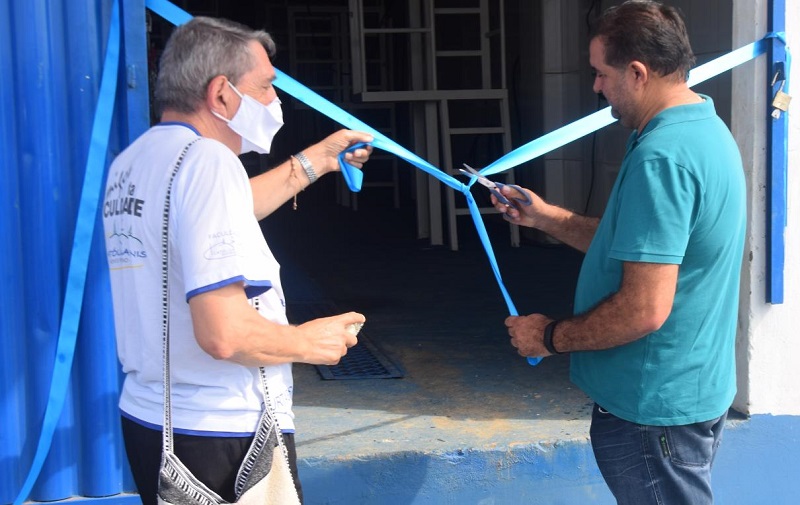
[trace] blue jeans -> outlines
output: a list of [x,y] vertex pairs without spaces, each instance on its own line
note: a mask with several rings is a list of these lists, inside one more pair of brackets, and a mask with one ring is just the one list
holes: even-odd
[[590,437],[597,464],[608,486],[619,504],[629,505],[697,505],[712,504],[711,469],[716,451],[720,443],[727,413],[718,418],[694,424],[677,426],[657,426],[641,425],[623,420],[611,414],[595,404],[592,414]]

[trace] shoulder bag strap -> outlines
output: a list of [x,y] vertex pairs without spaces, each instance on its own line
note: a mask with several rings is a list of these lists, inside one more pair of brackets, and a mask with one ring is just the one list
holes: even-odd
[[169,359],[169,287],[168,274],[169,252],[169,239],[168,234],[171,192],[173,183],[179,169],[190,147],[200,139],[199,137],[185,146],[180,154],[172,171],[167,188],[162,219],[162,329],[163,390],[164,400],[164,418],[162,432],[162,444],[165,452],[173,453],[173,431],[171,421],[171,405]]

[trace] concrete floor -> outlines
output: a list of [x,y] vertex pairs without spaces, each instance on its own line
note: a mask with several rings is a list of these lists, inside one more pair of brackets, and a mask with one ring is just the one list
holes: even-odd
[[[406,373],[399,379],[322,380],[315,366],[295,364],[295,395],[298,457],[302,460],[377,457],[409,452],[441,454],[464,450],[512,450],[516,447],[587,440],[591,401],[568,380],[568,357],[552,357],[533,368],[511,348],[503,323],[508,311],[469,216],[459,217],[459,252],[442,246],[432,247],[426,239],[417,239],[412,204],[393,210],[386,190],[368,189],[361,193],[357,212],[319,196],[334,189],[315,187],[300,195],[296,212],[287,205],[262,223],[267,239],[281,264],[289,312],[304,304],[333,303],[342,311],[356,310],[368,318],[362,332]],[[496,215],[484,216],[506,286],[520,313],[541,312],[556,316],[571,313],[572,293],[582,255],[562,246],[526,244],[512,249],[506,224]]]

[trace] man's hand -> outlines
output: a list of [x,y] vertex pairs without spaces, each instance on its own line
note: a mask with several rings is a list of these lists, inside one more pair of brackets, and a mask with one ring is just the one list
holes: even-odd
[[243,285],[238,282],[193,296],[189,301],[194,331],[198,344],[205,352],[216,359],[230,360],[248,366],[262,366],[294,362],[331,365],[337,363],[357,341],[356,332],[352,331],[351,324],[364,324],[365,318],[362,314],[352,312],[313,320],[298,326],[277,323],[263,317],[248,303]]
[[[307,156],[319,177],[326,173],[339,170],[338,155],[357,143],[369,143],[374,140],[371,134],[352,130],[342,129],[330,135],[321,141],[303,150],[303,154]],[[372,151],[372,146],[367,146],[345,154],[345,162],[359,169],[367,162]]]
[[[299,162],[292,158],[276,167],[250,179],[253,196],[254,214],[258,220],[263,219],[310,184],[310,180],[300,167]],[[316,176],[320,177],[330,172],[339,170],[338,155],[357,143],[368,143],[373,141],[372,135],[362,132],[343,129],[330,135],[318,143],[306,148],[302,151],[310,163]],[[345,159],[348,164],[360,169],[369,158],[372,151],[371,145],[345,154]]]
[[[525,188],[516,189],[505,185],[498,190],[512,202],[517,202],[517,199],[526,195],[529,197],[532,203],[529,205],[517,205],[509,206],[502,203],[493,195],[491,195],[491,202],[497,210],[504,214],[504,218],[510,222],[517,225],[536,228],[541,228],[540,217],[543,213],[543,209],[548,205],[544,200],[535,193]],[[519,195],[520,191],[525,193],[525,195]]]
[[527,316],[509,316],[505,321],[511,340],[511,345],[517,349],[518,353],[524,357],[545,357],[551,355],[543,345],[543,335],[545,327],[553,320],[541,314],[532,314]]
[[[627,344],[659,330],[671,314],[677,286],[679,265],[638,262],[623,262],[623,276],[620,289],[588,311],[572,317],[560,320],[556,328],[554,346],[561,352],[607,349]],[[532,314],[527,316],[510,316],[505,321],[512,344],[523,357],[550,356],[543,343],[544,328],[553,320],[541,314]]]
[[[599,223],[599,219],[582,216],[552,204],[548,203],[535,193],[525,188],[520,188],[531,200],[531,205],[518,205],[508,206],[498,201],[495,196],[491,196],[492,203],[497,210],[504,214],[504,218],[514,224],[538,229],[574,248],[585,253],[589,246]],[[519,198],[518,190],[507,185],[500,188],[500,192],[513,202],[515,202],[514,198]]]
[[302,362],[317,365],[336,365],[346,353],[348,349],[357,344],[357,336],[352,330],[352,324],[363,324],[365,320],[364,315],[354,312],[312,320],[296,327],[304,341]]

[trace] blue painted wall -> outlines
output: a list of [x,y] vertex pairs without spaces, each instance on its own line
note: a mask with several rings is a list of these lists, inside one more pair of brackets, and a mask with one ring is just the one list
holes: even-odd
[[[0,153],[3,173],[0,179],[0,278],[3,284],[0,362],[0,503],[10,503],[22,487],[36,449],[49,394],[72,244],[111,15],[112,0],[83,1],[13,0],[0,3],[0,76],[3,96],[0,102]],[[77,496],[107,496],[133,488],[127,473],[120,441],[117,402],[120,378],[115,351],[106,265],[102,247],[101,227],[96,226],[78,337],[78,348],[66,394],[66,402],[47,458],[29,498],[46,502]]]
[[751,504],[794,505],[800,503],[800,416],[780,416],[756,415],[726,431],[724,440],[714,472],[714,490],[719,494],[719,504]]
[[[598,472],[589,443],[538,444],[509,451],[462,451],[437,455],[410,453],[372,459],[307,460],[299,462],[307,504],[346,505],[369,504],[415,505],[432,504],[453,504],[514,505],[520,503],[558,505],[594,504],[611,505],[615,502]],[[729,421],[713,473],[716,503],[723,505],[796,505],[800,502],[800,417],[759,415],[747,420]]]

